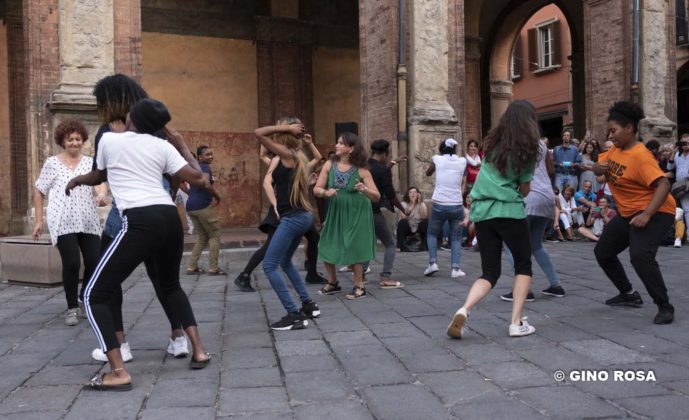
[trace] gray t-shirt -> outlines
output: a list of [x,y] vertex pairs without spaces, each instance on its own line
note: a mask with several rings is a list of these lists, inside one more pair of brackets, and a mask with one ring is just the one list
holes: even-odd
[[550,178],[548,175],[545,162],[546,154],[548,152],[546,144],[541,140],[539,144],[540,155],[539,160],[536,165],[529,194],[524,199],[527,215],[553,218],[555,209],[555,197]]

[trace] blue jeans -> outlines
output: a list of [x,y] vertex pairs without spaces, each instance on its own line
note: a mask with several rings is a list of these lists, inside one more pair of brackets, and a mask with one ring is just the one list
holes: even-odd
[[558,189],[561,194],[567,184],[573,187],[576,192],[578,184],[578,179],[576,175],[572,174],[567,174],[557,173],[555,180],[555,185]]
[[460,262],[461,240],[462,226],[461,224],[464,218],[464,208],[460,205],[442,205],[434,203],[429,220],[427,236],[427,243],[429,255],[429,264],[437,263],[437,243],[439,234],[442,232],[442,227],[445,221],[449,221],[450,229],[451,255],[451,262],[452,268],[459,268]]
[[313,223],[313,217],[311,213],[306,211],[301,211],[282,217],[269,245],[264,258],[263,265],[264,272],[286,311],[290,313],[299,312],[298,308],[292,299],[283,276],[277,269],[282,268],[303,303],[310,300],[308,292],[300,275],[292,263],[292,257],[305,233],[310,229]]
[[[552,224],[552,218],[528,215],[527,220],[529,225],[532,253],[534,257],[546,276],[552,287],[556,287],[560,286],[560,281],[548,253],[543,247],[543,239],[546,228]],[[514,266],[513,258],[508,247],[504,247],[506,255],[511,265]]]

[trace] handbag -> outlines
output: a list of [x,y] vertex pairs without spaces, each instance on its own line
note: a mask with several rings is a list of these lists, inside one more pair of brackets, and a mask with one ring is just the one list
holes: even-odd
[[402,252],[418,252],[423,251],[423,243],[420,236],[417,231],[417,233],[407,236],[404,240],[402,248]]
[[689,177],[680,181],[674,182],[671,187],[671,193],[676,199],[680,199],[684,197],[689,191]]

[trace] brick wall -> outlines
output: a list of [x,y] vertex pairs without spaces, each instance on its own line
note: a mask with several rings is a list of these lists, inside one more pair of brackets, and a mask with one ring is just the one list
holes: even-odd
[[115,72],[126,74],[140,81],[142,77],[141,38],[141,4],[140,0],[118,0],[113,2],[114,26],[114,38]]
[[594,137],[605,138],[607,111],[614,101],[628,99],[630,90],[630,17],[629,2],[621,0],[593,0],[585,3],[584,19],[586,30],[586,84],[588,126]]

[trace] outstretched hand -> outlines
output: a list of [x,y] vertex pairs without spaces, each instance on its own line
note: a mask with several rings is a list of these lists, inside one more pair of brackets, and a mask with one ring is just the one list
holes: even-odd
[[71,196],[70,195],[71,190],[81,185],[75,180],[77,179],[73,178],[68,182],[68,183],[65,188],[65,193],[67,196]]

